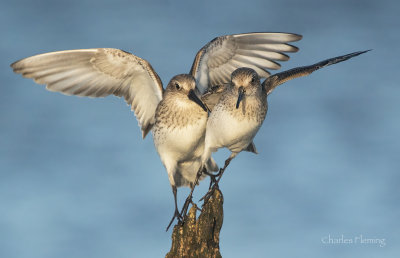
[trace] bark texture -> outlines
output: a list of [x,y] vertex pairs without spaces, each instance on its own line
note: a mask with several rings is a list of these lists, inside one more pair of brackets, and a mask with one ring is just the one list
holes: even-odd
[[170,252],[166,254],[166,258],[179,257],[201,257],[214,258],[221,257],[219,245],[219,237],[223,222],[223,196],[219,189],[216,189],[210,199],[204,205],[198,218],[196,217],[197,210],[197,206],[193,205],[185,217],[185,223],[175,225],[172,234],[172,244]]

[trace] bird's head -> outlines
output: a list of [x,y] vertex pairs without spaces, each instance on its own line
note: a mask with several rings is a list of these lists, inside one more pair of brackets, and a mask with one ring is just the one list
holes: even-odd
[[166,88],[166,92],[172,92],[176,94],[181,94],[186,96],[192,101],[199,105],[203,110],[207,112],[208,110],[207,108],[201,100],[199,96],[201,95],[196,87],[196,83],[195,80],[193,76],[189,74],[181,74],[173,77],[168,84]]
[[231,84],[233,88],[234,93],[238,95],[237,103],[236,104],[236,108],[238,109],[242,100],[247,96],[258,94],[261,89],[260,80],[259,76],[258,76],[257,72],[250,68],[243,67],[237,69],[232,73],[231,78]]

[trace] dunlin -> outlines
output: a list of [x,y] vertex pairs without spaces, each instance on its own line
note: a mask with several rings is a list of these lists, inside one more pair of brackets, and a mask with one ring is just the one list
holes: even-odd
[[112,94],[124,98],[132,108],[141,128],[143,139],[152,128],[155,146],[166,169],[174,196],[175,206],[175,212],[170,225],[175,217],[181,217],[178,211],[176,194],[178,186],[194,186],[196,181],[196,174],[202,163],[211,171],[218,170],[217,166],[212,159],[208,159],[201,163],[201,157],[204,147],[205,130],[208,113],[206,108],[199,97],[212,86],[229,82],[230,74],[236,69],[243,66],[250,67],[258,72],[260,76],[265,78],[269,76],[267,69],[279,69],[280,65],[275,61],[285,61],[290,58],[283,52],[295,52],[299,49],[287,43],[302,39],[300,35],[285,33],[246,33],[217,37],[198,51],[189,74],[175,76],[169,83],[164,92],[161,80],[150,64],[145,60],[130,53],[117,49],[104,48],[61,51],[42,54],[26,58],[16,62],[11,65],[15,72],[32,79],[37,83],[47,85],[46,89],[69,95],[96,97],[104,97]]
[[[204,154],[203,152],[202,161],[208,160],[212,153],[216,151],[220,148],[227,147],[231,152],[231,154],[220,171],[218,179],[214,185],[216,187],[224,171],[234,157],[242,151],[247,149],[261,126],[264,120],[268,110],[267,97],[277,86],[292,79],[308,75],[321,68],[347,60],[368,51],[361,51],[325,60],[309,66],[299,67],[270,76],[261,84],[260,79],[256,71],[250,68],[239,68],[232,73],[231,80],[229,84],[222,85],[218,88],[210,88],[213,93],[214,102],[216,104],[211,113],[207,122]],[[209,193],[206,197],[214,190],[211,188]]]

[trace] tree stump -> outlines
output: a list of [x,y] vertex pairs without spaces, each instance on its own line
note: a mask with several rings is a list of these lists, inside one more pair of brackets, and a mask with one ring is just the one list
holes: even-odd
[[166,254],[166,258],[179,257],[207,257],[214,258],[221,257],[219,245],[219,237],[223,222],[223,196],[220,190],[216,189],[211,198],[204,204],[198,219],[196,215],[198,209],[195,203],[190,209],[184,220],[184,224],[179,223],[175,225],[172,234],[172,243],[171,250]]

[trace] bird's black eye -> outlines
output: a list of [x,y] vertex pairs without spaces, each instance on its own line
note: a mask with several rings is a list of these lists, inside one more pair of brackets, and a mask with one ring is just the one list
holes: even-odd
[[254,83],[256,80],[255,76],[253,76],[251,80],[251,83]]
[[175,83],[175,86],[177,90],[180,90],[181,87],[180,86],[178,83]]

